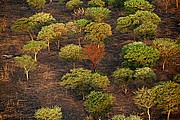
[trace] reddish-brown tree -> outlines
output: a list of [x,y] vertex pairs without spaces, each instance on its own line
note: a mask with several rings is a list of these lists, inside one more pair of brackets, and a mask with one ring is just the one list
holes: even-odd
[[88,59],[92,62],[94,71],[96,71],[97,64],[101,61],[105,54],[105,52],[104,45],[90,44],[87,45],[86,44],[83,50],[84,56],[85,54],[85,59]]

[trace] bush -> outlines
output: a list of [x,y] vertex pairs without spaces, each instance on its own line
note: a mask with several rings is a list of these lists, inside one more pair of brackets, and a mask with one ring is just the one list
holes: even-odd
[[151,5],[148,1],[144,0],[128,0],[124,2],[125,9],[129,12],[127,13],[134,13],[138,10],[149,11],[153,11],[154,9],[153,10],[153,5]]
[[178,83],[180,83],[180,74],[176,74],[173,78],[173,82],[174,81]]
[[154,47],[144,45],[142,42],[134,42],[123,46],[121,52],[120,56],[121,55],[125,60],[123,63],[124,66],[126,67],[130,67],[132,69],[144,67],[150,67],[154,66],[156,62],[159,58],[160,53],[159,52],[158,50],[153,48]]
[[160,57],[163,61],[162,67],[164,71],[165,67],[166,62],[171,61],[178,61],[180,58],[180,46],[177,42],[177,41],[174,40],[169,38],[160,38],[153,40],[153,46],[160,51]]
[[49,120],[61,120],[62,119],[62,115],[61,108],[56,106],[52,108],[47,108],[49,107],[45,108],[44,107],[40,109],[38,109],[35,113],[35,115],[34,115],[36,119]]
[[162,82],[157,85],[156,86],[152,88],[156,93],[157,108],[162,109],[163,111],[163,113],[167,113],[168,114],[167,116],[167,120],[169,120],[170,114],[171,113],[179,110],[178,108],[180,104],[180,84],[174,82],[168,81],[170,82]]
[[85,27],[85,31],[86,33],[85,38],[88,42],[98,44],[103,43],[104,41],[107,37],[112,35],[111,26],[109,24],[105,23],[98,23],[92,22]]
[[84,103],[84,105],[89,113],[93,115],[92,116],[96,118],[100,118],[104,116],[106,113],[110,111],[114,104],[114,99],[112,95],[103,93],[101,92],[97,92],[93,91],[87,96],[87,100]]
[[116,80],[114,80],[116,84],[128,83],[129,82],[133,79],[133,75],[134,71],[128,68],[119,68],[112,73],[114,74],[112,74],[115,79]]
[[126,117],[123,115],[116,115],[111,119],[114,120],[142,120],[139,116],[133,115],[129,115],[131,116]]
[[46,1],[47,0],[26,0],[29,6],[30,5],[33,9],[37,10],[40,9],[44,9]]
[[117,19],[118,25],[116,28],[118,30],[120,30],[120,32],[124,32],[133,31],[134,34],[138,35],[142,38],[148,39],[146,38],[149,37],[153,35],[155,35],[156,29],[158,24],[161,20],[155,13],[148,11],[139,11],[139,9],[136,13],[125,17],[120,17]]
[[67,9],[71,10],[75,9],[79,7],[83,4],[83,2],[79,0],[71,0],[67,2],[66,5]]
[[88,6],[89,5],[93,7],[104,7],[105,6],[105,2],[101,0],[91,0],[88,2]]
[[101,23],[99,22],[104,22],[104,20],[108,17],[110,12],[111,12],[109,9],[101,7],[89,7],[91,8],[87,8],[85,12],[85,16],[86,16],[92,19],[93,21],[97,22]]
[[92,71],[81,68],[76,68],[78,69],[74,69],[70,71],[72,73],[68,73],[61,78],[62,82],[60,82],[60,85],[67,87],[65,88],[70,88],[75,90],[81,94],[82,96],[83,94],[83,98],[84,100],[84,95],[89,93],[94,90],[101,89],[103,89],[107,87],[110,83],[107,77],[108,76],[101,76],[100,74],[96,73],[92,73]]
[[134,76],[135,80],[146,80],[144,81],[152,80],[156,80],[157,78],[156,74],[154,72],[151,68],[147,67],[143,67],[145,68],[137,68],[135,71],[135,72]]

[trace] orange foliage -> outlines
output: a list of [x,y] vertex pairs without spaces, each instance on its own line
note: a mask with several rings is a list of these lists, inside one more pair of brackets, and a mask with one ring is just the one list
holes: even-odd
[[101,61],[105,54],[105,50],[103,45],[89,44],[87,46],[86,44],[83,50],[83,52],[85,56],[85,58],[91,60],[91,61],[93,65],[94,71],[96,70],[97,64]]

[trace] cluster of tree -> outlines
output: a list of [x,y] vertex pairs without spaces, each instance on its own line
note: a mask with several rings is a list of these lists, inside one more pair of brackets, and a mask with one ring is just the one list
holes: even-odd
[[[106,113],[110,111],[114,104],[114,98],[112,95],[102,92],[111,84],[107,76],[103,76],[96,72],[98,63],[102,60],[105,54],[105,46],[106,48],[105,40],[112,35],[111,26],[106,21],[111,11],[105,6],[117,1],[115,0],[111,3],[110,0],[105,1],[99,0],[88,0],[88,8],[85,9],[84,14],[80,12],[75,14],[81,14],[81,19],[77,18],[76,20],[65,23],[58,23],[50,13],[39,12],[27,18],[23,18],[19,19],[13,24],[12,28],[14,31],[25,32],[29,33],[31,40],[23,46],[23,50],[27,55],[15,58],[16,62],[25,70],[27,80],[28,80],[29,72],[35,68],[38,63],[37,59],[37,55],[39,51],[48,47],[48,51],[50,52],[50,45],[52,42],[56,42],[59,50],[59,58],[64,60],[73,62],[73,69],[68,73],[64,75],[61,79],[60,85],[74,90],[83,96],[84,104],[86,109],[96,120],[104,117]],[[162,20],[153,12],[154,8],[148,1],[142,0],[130,0],[123,3],[127,12],[127,16],[119,17],[117,21],[117,29],[121,32],[131,32],[137,38],[141,38],[138,40],[146,40],[153,39],[153,46],[148,46],[142,42],[134,42],[123,46],[119,55],[124,59],[123,68],[119,68],[112,73],[115,83],[121,86],[126,95],[128,91],[128,84],[133,81],[141,80],[144,84],[148,81],[153,81],[157,79],[156,75],[152,69],[152,68],[156,63],[158,59],[163,61],[162,69],[165,70],[165,66],[168,61],[177,61],[180,56],[179,52],[180,50],[179,43],[175,40],[164,38],[158,38],[154,39],[158,23]],[[179,89],[179,84],[168,82],[167,83],[159,84],[148,90],[144,88],[136,92],[135,103],[139,105],[147,108],[149,119],[150,120],[150,115],[149,110],[153,105],[157,105],[158,108],[163,108],[168,114],[168,120],[169,118],[170,112],[177,110],[178,101]],[[54,108],[43,108],[37,111],[35,115],[36,119],[50,119],[49,116],[56,116],[52,119],[61,119],[62,115],[61,110],[58,106]],[[71,11],[74,10],[83,10],[78,7],[82,7],[84,3],[79,0],[63,0],[66,4],[67,9]],[[93,71],[80,68],[75,68],[75,62],[83,60],[91,60],[93,67]],[[40,0],[26,0],[34,9],[43,9],[45,2]],[[69,36],[73,37],[77,42],[77,44],[71,44],[61,47],[60,42],[61,39]],[[137,116],[133,116],[126,117],[123,115],[118,115],[111,119],[113,120],[130,119],[141,119]],[[168,98],[173,98],[168,102]],[[33,55],[34,59],[29,55]],[[173,100],[173,103],[169,102]]]

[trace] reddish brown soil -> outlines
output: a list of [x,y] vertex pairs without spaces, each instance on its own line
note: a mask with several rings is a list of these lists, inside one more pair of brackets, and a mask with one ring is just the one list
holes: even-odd
[[[37,109],[43,107],[62,106],[63,120],[83,120],[88,114],[83,106],[83,102],[80,96],[77,96],[72,90],[67,90],[59,85],[59,82],[62,76],[69,71],[73,67],[67,62],[63,61],[58,58],[58,53],[59,51],[54,42],[51,45],[51,52],[49,53],[45,50],[41,50],[38,56],[38,65],[37,69],[31,72],[29,81],[25,81],[25,76],[23,70],[17,67],[13,59],[6,59],[0,58],[0,120],[2,116],[6,120],[16,120],[20,119],[27,120],[35,119],[34,114]],[[117,18],[123,13],[117,10],[112,9],[111,17],[106,22],[112,26],[113,34],[110,39],[106,44],[106,54],[104,58],[97,67],[97,71],[109,77],[111,84],[105,92],[112,94],[116,98],[115,105],[109,115],[104,120],[108,119],[117,114],[123,114],[128,115],[133,114],[142,116],[146,120],[147,116],[145,112],[137,107],[134,103],[133,99],[133,91],[138,89],[132,85],[130,86],[128,94],[124,95],[120,88],[114,84],[111,74],[115,69],[121,66],[122,59],[118,57],[121,47],[125,44],[132,42],[132,37],[128,34],[124,34],[120,33],[115,30]],[[25,0],[0,0],[0,19],[2,22],[4,17],[6,25],[5,31],[0,34],[0,55],[6,54],[21,55],[23,54],[21,50],[24,44],[30,39],[26,33],[15,33],[10,28],[13,23],[18,19],[24,17],[29,17],[35,13],[23,2]],[[156,9],[155,12],[161,17],[162,21],[159,26],[158,30],[157,37],[165,37],[176,38],[180,33],[180,26],[176,26],[180,21],[180,10],[174,9],[166,14],[160,9]],[[74,19],[70,12],[65,9],[65,4],[54,2],[46,5],[44,12],[48,12],[52,14],[56,20],[65,23]],[[159,81],[163,81],[172,80],[172,76],[180,72],[179,63],[174,65],[170,64],[165,71],[161,71],[161,63],[159,62],[154,68],[154,69],[157,74]],[[161,112],[153,108],[152,110],[152,120],[166,120],[166,115],[161,114]],[[91,63],[87,61],[83,61],[76,64],[76,67],[81,67],[89,69],[93,69]],[[61,47],[73,42],[72,40],[62,40]],[[176,120],[180,119],[179,115],[175,114],[171,116],[171,120]],[[148,45],[151,42],[147,42]]]

